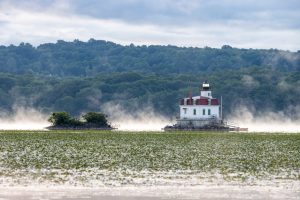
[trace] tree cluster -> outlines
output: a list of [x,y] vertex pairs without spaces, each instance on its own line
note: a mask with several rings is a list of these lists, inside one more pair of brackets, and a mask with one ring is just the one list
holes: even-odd
[[52,127],[65,128],[112,128],[110,124],[108,122],[106,114],[94,112],[89,112],[83,115],[82,116],[82,120],[76,118],[71,116],[69,113],[65,112],[56,112],[52,113],[48,120],[48,121],[52,123]]

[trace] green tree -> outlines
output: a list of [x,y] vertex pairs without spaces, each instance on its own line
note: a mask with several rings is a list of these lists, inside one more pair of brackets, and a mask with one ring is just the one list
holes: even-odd
[[93,124],[101,126],[108,126],[107,116],[106,115],[102,113],[93,112],[89,112],[87,113],[82,116],[85,121],[89,124]]
[[69,125],[73,120],[71,116],[66,112],[55,112],[53,113],[52,113],[48,120],[50,122],[51,122],[53,126],[60,126]]

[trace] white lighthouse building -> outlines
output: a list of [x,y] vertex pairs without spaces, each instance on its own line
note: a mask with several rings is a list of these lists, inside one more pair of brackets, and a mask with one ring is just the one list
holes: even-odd
[[237,126],[228,124],[228,123],[223,121],[222,114],[222,97],[221,102],[217,99],[212,96],[212,92],[210,86],[208,82],[204,82],[201,87],[199,96],[192,96],[190,93],[189,97],[181,99],[179,107],[180,109],[180,114],[177,119],[177,123],[173,125],[168,125],[163,129],[166,131],[172,131],[185,130],[194,131],[192,130],[199,131],[248,131],[248,128],[241,128]]
[[181,99],[180,104],[180,115],[177,121],[176,126],[183,128],[203,128],[209,126],[214,126],[222,123],[222,115],[221,106],[217,98],[213,98],[209,83],[204,81],[200,90],[200,95],[192,97],[192,95],[186,98]]

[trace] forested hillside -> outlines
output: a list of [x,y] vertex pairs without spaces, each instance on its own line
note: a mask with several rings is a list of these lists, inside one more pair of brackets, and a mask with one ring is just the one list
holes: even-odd
[[135,113],[150,107],[156,112],[170,117],[176,114],[178,107],[179,99],[188,94],[191,89],[195,95],[199,93],[199,89],[200,83],[204,80],[210,80],[216,97],[223,96],[224,104],[224,112],[227,114],[238,105],[254,106],[259,113],[267,110],[278,111],[283,111],[287,114],[295,117],[298,115],[292,107],[300,104],[300,73],[284,73],[254,68],[249,68],[245,70],[231,70],[215,72],[208,75],[203,74],[201,75],[146,75],[130,72],[126,73],[100,74],[94,77],[88,77],[84,78],[76,77],[70,78],[46,77],[31,75],[20,75],[0,74],[0,103],[2,111],[11,111],[14,105],[18,105],[34,107],[46,113],[57,111],[66,111],[78,116],[85,111],[101,111],[108,102],[110,106],[119,105],[124,109]]
[[86,111],[102,111],[104,107],[118,105],[122,108],[135,113],[150,107],[156,112],[169,117],[176,115],[180,98],[187,95],[190,90],[196,95],[199,91],[200,84],[205,80],[210,81],[214,91],[214,96],[218,97],[223,96],[224,104],[224,114],[229,114],[237,105],[244,105],[254,108],[255,112],[274,111],[281,111],[292,117],[300,117],[295,109],[300,103],[300,52],[293,52],[274,50],[237,49],[224,45],[222,49],[204,48],[181,48],[173,46],[123,46],[104,41],[97,41],[92,39],[88,42],[82,42],[78,41],[70,42],[59,41],[54,44],[44,44],[35,48],[29,44],[23,44],[16,46],[0,46],[0,107],[2,115],[12,111],[14,106],[28,106],[36,108],[45,113],[57,111],[66,111],[76,116]]
[[281,71],[300,71],[300,50],[296,53],[292,52],[276,50],[266,50],[238,49],[225,45],[220,49],[208,48],[183,48],[172,46],[122,46],[111,42],[99,41],[91,39],[87,42],[82,42],[77,40],[70,42],[59,41],[54,44],[43,44],[35,48],[29,44],[22,43],[18,46],[0,46],[0,72],[6,72],[10,73],[21,74],[30,72],[36,74],[59,76],[92,76],[98,73],[107,72],[119,72],[134,71],[144,73],[175,74],[211,72],[218,69],[234,69],[245,68],[254,66],[267,67]]

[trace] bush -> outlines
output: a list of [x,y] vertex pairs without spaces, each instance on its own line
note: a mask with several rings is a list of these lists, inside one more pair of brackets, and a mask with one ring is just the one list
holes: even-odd
[[85,121],[89,124],[93,124],[101,126],[106,126],[108,125],[106,117],[108,116],[104,115],[106,114],[93,112],[89,112],[87,113],[82,116]]
[[72,117],[66,112],[55,112],[53,113],[52,113],[48,120],[50,122],[51,122],[53,126],[58,126],[69,125],[72,119]]

